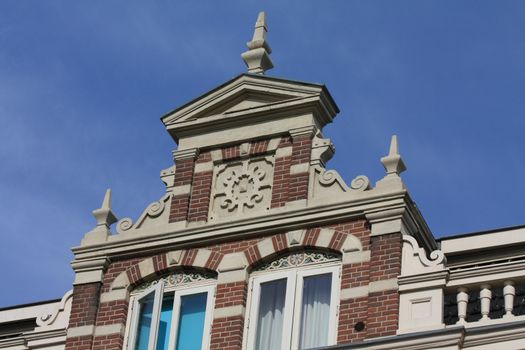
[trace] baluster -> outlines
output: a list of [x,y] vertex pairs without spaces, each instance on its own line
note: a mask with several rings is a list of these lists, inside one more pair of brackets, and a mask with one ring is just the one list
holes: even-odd
[[481,308],[482,320],[489,320],[490,306],[490,305],[492,294],[491,289],[490,291],[491,286],[487,284],[484,284],[480,286],[481,289],[480,294]]
[[514,316],[513,313],[514,304],[515,290],[514,283],[511,281],[505,281],[504,284],[503,292],[504,296],[505,308],[506,314],[502,317],[505,318],[509,318]]
[[468,300],[469,298],[468,293],[468,289],[464,287],[459,287],[461,288],[458,288],[457,298],[458,318],[458,324],[462,324],[466,323],[467,309]]

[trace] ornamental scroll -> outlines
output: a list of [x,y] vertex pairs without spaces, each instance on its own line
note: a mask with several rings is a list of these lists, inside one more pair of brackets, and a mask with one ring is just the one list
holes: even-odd
[[238,160],[215,166],[211,197],[212,202],[210,207],[209,218],[210,220],[247,214],[268,210],[270,207],[273,176],[275,159],[273,155],[264,157],[244,159]]

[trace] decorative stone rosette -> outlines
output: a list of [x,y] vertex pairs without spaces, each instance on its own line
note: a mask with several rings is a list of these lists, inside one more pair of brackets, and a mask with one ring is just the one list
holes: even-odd
[[271,201],[271,193],[273,177],[274,156],[269,156],[265,157],[245,159],[222,164],[215,167],[214,172],[214,182],[212,186],[212,204],[210,207],[209,219],[212,220],[219,218],[245,214],[269,209]]

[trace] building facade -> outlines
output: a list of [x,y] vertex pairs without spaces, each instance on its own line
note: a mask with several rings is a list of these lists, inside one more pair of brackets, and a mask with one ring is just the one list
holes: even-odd
[[263,75],[272,66],[264,13],[259,14],[254,35],[243,55],[248,71],[160,118],[178,147],[173,153],[175,165],[160,172],[167,191],[158,201],[149,205],[138,219],[117,219],[111,208],[111,190],[106,193],[101,208],[92,211],[98,223],[73,250],[74,288],[58,300],[0,310],[0,349],[132,350],[153,349],[486,349],[525,349],[525,228],[518,227],[436,240],[407,190],[400,175],[406,168],[398,149],[397,138],[393,136],[388,154],[380,160],[385,168],[385,176],[373,185],[366,176],[358,176],[348,184],[327,163],[336,150],[322,128],[333,121],[339,111],[326,86]]

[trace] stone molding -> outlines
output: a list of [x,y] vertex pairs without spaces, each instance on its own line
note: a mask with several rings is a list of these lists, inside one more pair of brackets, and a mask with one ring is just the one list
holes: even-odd
[[405,204],[406,191],[400,193],[393,193],[388,197],[383,194],[376,197],[372,196],[367,196],[366,200],[357,200],[349,202],[332,203],[327,205],[291,208],[291,207],[274,208],[266,214],[246,218],[239,222],[223,222],[193,227],[184,227],[176,223],[171,223],[152,227],[146,232],[138,231],[133,235],[114,235],[109,237],[107,242],[103,243],[104,249],[100,249],[101,245],[83,246],[73,248],[77,261],[103,256],[148,250],[154,252],[169,246],[184,244],[189,244],[221,241],[228,237],[246,238],[252,236],[256,236],[273,232],[277,229],[290,231],[305,225],[328,225],[342,219],[349,220],[360,218],[370,212],[378,213],[393,207],[404,208],[408,211],[413,210]]
[[70,290],[64,294],[59,303],[54,305],[53,308],[48,310],[37,317],[36,322],[37,326],[38,327],[34,330],[39,332],[57,329],[62,329],[67,328],[71,307],[73,292],[73,290]]
[[[127,234],[139,230],[147,230],[152,226],[160,225],[160,222],[167,222],[169,218],[171,200],[175,193],[167,193],[159,200],[151,203],[144,211],[136,222],[134,223],[131,218],[127,217],[120,220],[117,224],[117,230],[118,234]],[[183,194],[189,189],[189,185],[184,185],[182,186],[174,187],[172,192]]]
[[75,272],[75,276],[74,285],[90,283],[95,282],[102,282],[104,272],[109,264],[110,260],[106,257],[95,257],[86,259],[79,260],[75,260],[70,264]]
[[440,250],[435,250],[431,252],[428,259],[425,249],[421,248],[415,238],[405,234],[403,237],[403,253],[401,274],[402,276],[413,275],[424,273],[435,272],[444,270],[446,261],[444,253]]

